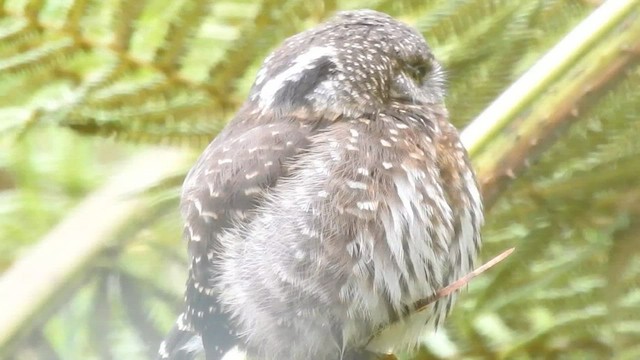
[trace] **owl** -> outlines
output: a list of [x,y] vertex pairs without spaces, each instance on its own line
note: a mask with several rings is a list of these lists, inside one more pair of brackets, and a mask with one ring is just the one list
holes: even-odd
[[470,271],[481,243],[480,230],[483,220],[481,199],[473,170],[445,106],[445,75],[419,32],[385,14],[369,10],[341,12],[321,25],[289,38],[264,61],[244,105],[201,155],[184,181],[180,205],[191,264],[186,289],[186,309],[160,348],[160,358],[189,359],[204,347],[207,359],[221,359],[230,348],[239,347],[253,360],[285,359],[348,360],[375,359],[379,354],[364,350],[372,334],[400,320],[392,350],[414,347],[425,330],[436,328],[451,310],[455,294],[438,300],[428,311],[413,313],[415,302],[433,296],[439,290]]

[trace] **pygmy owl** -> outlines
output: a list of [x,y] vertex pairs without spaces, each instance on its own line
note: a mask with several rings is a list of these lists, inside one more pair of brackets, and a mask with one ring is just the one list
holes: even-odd
[[408,347],[415,345],[425,329],[432,329],[442,322],[452,306],[454,295],[439,299],[429,311],[406,316],[417,301],[434,296],[435,292],[470,271],[481,241],[482,205],[475,177],[455,128],[447,120],[443,71],[420,33],[384,14],[368,10],[341,12],[325,23],[288,39],[264,61],[245,104],[203,153],[184,181],[181,206],[191,263],[186,292],[186,309],[160,349],[161,358],[191,358],[203,345],[208,359],[219,359],[234,345],[244,349],[250,359],[369,359],[377,356],[363,350],[371,335],[392,322],[403,319],[395,346]]

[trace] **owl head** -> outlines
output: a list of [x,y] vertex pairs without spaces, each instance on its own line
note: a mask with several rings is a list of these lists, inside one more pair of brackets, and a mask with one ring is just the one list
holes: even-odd
[[423,36],[414,29],[385,14],[370,10],[341,12],[323,24],[289,38],[264,61],[251,90],[249,101],[261,111],[289,112],[303,109],[318,113],[324,112],[354,116],[370,113],[399,104],[426,105],[438,105],[443,103],[445,77],[441,66],[435,59]]

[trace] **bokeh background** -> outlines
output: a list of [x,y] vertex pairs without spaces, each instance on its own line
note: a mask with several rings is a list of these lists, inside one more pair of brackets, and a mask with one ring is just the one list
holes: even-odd
[[0,0],[0,359],[150,359],[180,310],[187,264],[177,203],[181,182],[191,163],[242,102],[263,58],[286,37],[312,26],[342,9],[373,8],[395,16],[421,30],[449,73],[448,105],[455,125],[464,128],[570,32],[590,17],[603,26],[581,28],[586,47],[560,56],[561,67],[544,69],[538,77],[546,81],[527,90],[524,102],[516,102],[508,90],[503,99],[506,112],[499,125],[473,144],[472,154],[488,207],[481,262],[508,248],[517,248],[513,255],[471,282],[443,330],[425,337],[417,359],[640,359],[640,36],[640,0],[534,0],[337,0],[322,2],[299,0]]

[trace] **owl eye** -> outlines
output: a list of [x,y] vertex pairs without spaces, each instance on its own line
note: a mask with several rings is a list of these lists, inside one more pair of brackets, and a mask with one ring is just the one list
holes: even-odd
[[408,73],[412,78],[418,82],[422,82],[425,77],[430,73],[432,69],[432,65],[429,63],[420,62],[422,63],[418,63],[407,65]]

